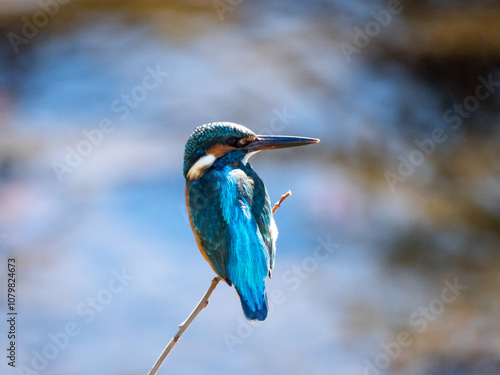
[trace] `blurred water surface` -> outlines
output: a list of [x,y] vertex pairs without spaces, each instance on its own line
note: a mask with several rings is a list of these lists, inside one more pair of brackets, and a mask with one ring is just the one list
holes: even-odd
[[[290,188],[294,194],[275,215],[280,230],[276,267],[267,287],[273,309],[264,324],[246,324],[235,291],[221,284],[213,294],[209,308],[200,315],[165,363],[160,373],[329,374],[500,374],[500,164],[499,160],[500,6],[492,1],[378,2],[333,0],[302,3],[227,1],[145,2],[76,0],[48,9],[45,3],[0,1],[0,176],[0,244],[4,258],[17,258],[18,314],[17,373],[74,374],[145,374],[207,288],[214,274],[197,250],[184,207],[183,146],[195,126],[214,121],[233,121],[247,126],[258,133],[300,135],[322,138],[320,145],[261,154],[251,163],[265,182],[273,201]],[[23,32],[26,22],[38,24],[29,39]],[[69,323],[72,336],[62,339]],[[9,374],[17,372],[3,363]]]

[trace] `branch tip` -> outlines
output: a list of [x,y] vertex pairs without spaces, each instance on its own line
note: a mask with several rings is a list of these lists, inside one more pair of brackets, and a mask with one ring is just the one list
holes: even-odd
[[288,192],[281,196],[280,200],[276,203],[275,204],[272,210],[272,214],[274,215],[274,214],[284,201],[286,199],[293,194],[291,193],[290,189]]

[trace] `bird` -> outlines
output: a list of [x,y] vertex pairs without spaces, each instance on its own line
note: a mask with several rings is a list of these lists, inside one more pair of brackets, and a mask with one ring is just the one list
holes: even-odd
[[262,150],[285,148],[318,143],[319,139],[303,137],[259,135],[239,124],[228,122],[215,122],[198,126],[187,141],[184,154],[183,174],[186,180],[185,197],[189,220],[198,248],[215,273],[229,285],[234,287],[240,299],[245,317],[251,321],[264,321],[269,313],[265,283],[266,276],[270,277],[275,263],[276,243],[278,232],[272,213],[270,198],[263,182],[248,162],[249,157]]

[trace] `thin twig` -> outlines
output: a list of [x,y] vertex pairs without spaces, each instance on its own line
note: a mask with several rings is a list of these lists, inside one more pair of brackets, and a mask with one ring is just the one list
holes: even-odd
[[[213,279],[209,288],[196,307],[184,322],[179,325],[179,329],[176,335],[172,338],[167,346],[163,351],[151,370],[148,375],[156,375],[158,370],[159,369],[170,352],[193,321],[200,312],[208,305],[210,296],[215,289],[218,283],[223,279],[217,276]],[[292,194],[289,190],[286,194],[282,195],[280,200],[275,204],[272,210],[273,215],[283,202],[287,198]]]
[[185,321],[179,325],[179,329],[176,335],[172,338],[167,346],[164,350],[149,373],[149,375],[155,375],[169,353],[196,317],[204,308],[206,308],[209,302],[209,298],[212,293],[215,289],[217,284],[223,279],[217,276],[213,279],[209,288],[205,294],[196,307]]
[[273,216],[276,211],[281,205],[285,199],[292,195],[291,192],[292,191],[289,191],[280,197],[282,198],[276,203],[275,204],[272,210],[272,211]]

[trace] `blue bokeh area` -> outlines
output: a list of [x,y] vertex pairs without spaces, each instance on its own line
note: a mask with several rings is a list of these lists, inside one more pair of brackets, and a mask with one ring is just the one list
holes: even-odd
[[[311,2],[261,1],[147,1],[43,0],[38,1],[0,1],[0,249],[3,270],[9,258],[16,258],[16,369],[2,356],[1,374],[146,374],[208,287],[214,275],[197,248],[186,213],[182,170],[184,145],[196,126],[217,120],[240,123],[259,133],[320,137],[320,144],[300,148],[261,152],[250,161],[265,183],[273,202],[290,189],[292,193],[275,215],[279,231],[275,269],[267,285],[271,313],[263,323],[246,322],[235,290],[221,282],[209,302],[169,356],[158,373],[250,374],[479,375],[500,373],[500,158],[498,121],[500,114],[500,7],[492,1],[315,1]],[[6,272],[0,272],[1,348],[8,347]]]

